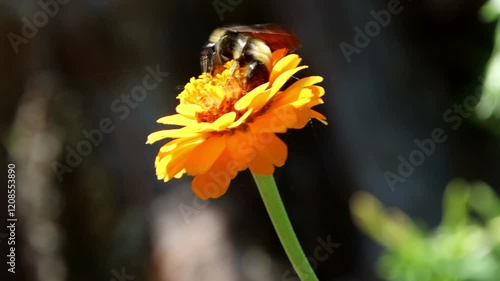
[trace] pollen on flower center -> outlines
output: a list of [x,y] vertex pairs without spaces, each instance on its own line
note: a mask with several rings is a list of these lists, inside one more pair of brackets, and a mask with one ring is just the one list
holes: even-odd
[[240,76],[239,66],[237,67],[233,74],[230,73],[234,61],[230,61],[224,65],[224,69],[219,73],[213,75],[209,73],[202,73],[197,79],[193,78],[190,81],[184,88],[183,92],[180,93],[177,98],[180,99],[180,103],[194,105],[196,108],[196,118],[198,122],[207,122],[211,123],[215,121],[221,116],[229,112],[233,111],[240,115],[242,115],[234,109],[234,104],[247,93],[244,89],[243,80]]

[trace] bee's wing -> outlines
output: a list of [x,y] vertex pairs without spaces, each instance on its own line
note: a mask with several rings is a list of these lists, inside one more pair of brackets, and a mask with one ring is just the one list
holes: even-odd
[[236,32],[251,36],[255,38],[259,39],[265,42],[269,47],[272,51],[283,48],[287,48],[291,52],[301,47],[301,43],[299,39],[294,35],[289,32],[282,27],[278,25],[274,24],[260,24],[256,25],[251,25],[247,26],[243,25],[231,26],[224,27],[224,29],[229,31]]

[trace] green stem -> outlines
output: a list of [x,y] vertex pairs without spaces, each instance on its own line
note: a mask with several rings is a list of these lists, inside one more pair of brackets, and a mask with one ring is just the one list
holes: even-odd
[[288,257],[291,262],[294,269],[297,274],[302,281],[318,281],[318,280],[310,264],[305,255],[292,227],[275,182],[273,175],[267,176],[256,175],[252,173],[253,176],[272,222],[280,240]]

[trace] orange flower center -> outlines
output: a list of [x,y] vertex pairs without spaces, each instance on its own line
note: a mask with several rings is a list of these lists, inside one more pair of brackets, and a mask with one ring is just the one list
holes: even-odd
[[229,112],[236,112],[238,117],[242,114],[234,109],[234,105],[240,98],[246,94],[239,67],[238,66],[232,75],[230,72],[234,61],[230,61],[224,65],[224,70],[220,73],[215,74],[205,73],[201,74],[197,79],[193,78],[185,86],[183,92],[180,93],[177,98],[180,99],[180,103],[192,105],[195,109],[196,113],[196,118],[198,122],[207,122],[211,123],[215,121],[223,115]]

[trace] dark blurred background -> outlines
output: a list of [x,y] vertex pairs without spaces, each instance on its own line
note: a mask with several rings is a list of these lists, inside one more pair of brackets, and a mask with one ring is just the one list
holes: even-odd
[[[160,144],[145,145],[147,135],[163,127],[155,122],[159,117],[174,113],[180,86],[199,73],[199,50],[214,28],[226,24],[279,23],[302,38],[303,47],[297,51],[310,68],[300,74],[324,76],[325,103],[316,109],[328,116],[329,126],[313,121],[302,130],[292,130],[282,135],[289,148],[287,163],[274,174],[293,224],[306,253],[310,257],[320,280],[375,280],[374,263],[382,250],[352,226],[348,205],[350,196],[357,190],[368,190],[387,205],[400,208],[415,218],[432,226],[440,221],[442,192],[447,182],[454,177],[483,180],[495,187],[500,186],[500,153],[498,139],[489,131],[478,126],[473,118],[462,118],[460,126],[454,130],[442,115],[477,89],[493,47],[494,25],[479,21],[478,10],[485,1],[447,0],[400,0],[397,13],[361,48],[356,47],[356,26],[363,30],[374,18],[371,11],[387,10],[395,1],[289,1],[211,0],[205,1],[13,0],[0,2],[1,74],[0,132],[3,162],[16,164],[17,186],[16,275],[2,269],[1,280],[79,281],[96,280],[110,281],[297,280],[274,231],[249,172],[244,171],[232,182],[227,194],[216,200],[198,201],[191,190],[189,177],[164,183],[156,180],[153,163]],[[417,147],[414,140],[430,139],[435,128],[443,129],[448,137],[402,182],[388,184],[387,171],[397,174],[401,156],[407,158]],[[131,93],[151,71],[161,72],[156,78],[157,86],[138,98],[130,98]],[[326,241],[337,245],[323,261],[314,257],[314,250]],[[1,263],[5,264],[8,242],[0,236]],[[344,42],[358,50],[346,56],[340,46]],[[1,207],[2,226],[7,219],[6,207]],[[0,206],[8,204],[5,190]],[[3,226],[0,235],[8,233]]]

